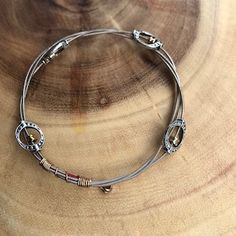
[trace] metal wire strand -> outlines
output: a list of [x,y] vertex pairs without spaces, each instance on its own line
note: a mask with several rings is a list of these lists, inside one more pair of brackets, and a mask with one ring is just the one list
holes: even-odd
[[[20,117],[21,121],[26,120],[25,101],[30,83],[33,77],[41,67],[47,64],[51,59],[45,60],[45,55],[49,55],[52,56],[51,51],[62,42],[69,44],[76,39],[104,34],[111,34],[128,39],[133,40],[133,33],[129,31],[123,31],[115,29],[96,29],[92,30],[86,31],[72,34],[60,39],[48,48],[38,55],[38,57],[34,60],[27,73],[25,79],[20,100]],[[128,174],[120,176],[107,180],[91,180],[84,178],[79,182],[74,178],[69,176],[66,171],[63,171],[56,167],[48,163],[42,154],[40,150],[32,153],[35,157],[40,163],[47,163],[43,165],[50,171],[57,176],[64,179],[68,182],[74,183],[79,185],[99,187],[105,187],[119,183],[136,177],[142,173],[148,168],[154,164],[162,159],[167,153],[163,151],[163,144],[161,144],[154,154],[147,159],[139,168]],[[177,73],[175,64],[171,57],[163,47],[153,50],[156,54],[160,58],[172,75],[173,80],[175,84],[175,96],[172,114],[170,121],[171,123],[178,118],[182,118],[184,111],[183,95],[181,89],[180,83],[180,79]],[[28,134],[26,128],[25,130],[26,134]]]

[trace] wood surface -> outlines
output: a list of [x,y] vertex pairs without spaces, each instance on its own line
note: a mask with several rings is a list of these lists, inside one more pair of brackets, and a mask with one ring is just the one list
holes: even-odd
[[[217,1],[177,0],[97,1],[56,0],[47,1],[11,0],[1,0],[0,5],[0,145],[0,235],[216,235],[236,235],[236,122],[236,74],[235,70],[236,56],[236,4],[234,0]],[[18,123],[19,98],[24,77],[33,59],[45,48],[61,37],[74,32],[97,28],[115,28],[127,30],[140,29],[148,31],[160,37],[165,47],[173,57],[181,77],[186,106],[185,118],[187,123],[187,134],[182,148],[173,155],[167,157],[134,180],[114,186],[112,193],[106,194],[95,188],[81,188],[68,184],[42,169],[29,153],[22,150],[15,141],[14,130]],[[33,78],[27,100],[27,118],[39,124],[47,138],[43,151],[48,160],[66,170],[94,178],[106,178],[127,173],[138,167],[153,152],[159,144],[170,114],[173,97],[173,88],[168,75],[158,59],[148,52],[125,40],[112,36],[100,36],[78,41]]]

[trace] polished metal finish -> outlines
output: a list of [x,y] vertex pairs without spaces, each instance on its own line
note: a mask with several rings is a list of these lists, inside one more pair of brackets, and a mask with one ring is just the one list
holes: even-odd
[[[183,119],[184,107],[183,97],[180,83],[180,79],[177,73],[175,64],[169,54],[165,50],[161,41],[152,34],[145,31],[134,30],[133,32],[113,29],[98,29],[94,30],[80,32],[69,35],[59,40],[39,54],[30,67],[26,75],[20,100],[20,123],[16,129],[15,134],[17,140],[20,146],[26,150],[30,151],[33,155],[46,170],[54,174],[58,177],[68,182],[84,187],[98,187],[102,189],[105,194],[112,190],[112,185],[120,183],[138,176],[155,163],[162,159],[167,154],[169,154],[177,150],[182,144],[186,129],[185,123]],[[33,77],[37,72],[42,67],[49,63],[54,58],[60,54],[73,40],[85,38],[91,36],[99,35],[101,34],[112,34],[116,36],[132,40],[150,50],[161,59],[171,74],[175,87],[175,96],[172,115],[167,128],[163,136],[163,141],[157,149],[155,153],[146,160],[139,168],[128,174],[107,180],[96,180],[75,175],[69,173],[56,167],[44,158],[41,151],[45,139],[42,130],[35,123],[27,121],[25,110],[25,101],[30,83]],[[40,137],[38,141],[26,130],[29,128],[33,128],[39,133]],[[28,141],[28,143],[23,143],[20,138],[22,131]],[[177,132],[173,135],[173,131]]]
[[100,187],[101,190],[105,193],[110,193],[112,190],[112,186],[103,186],[105,187]]
[[[186,128],[185,121],[182,119],[176,119],[170,124],[169,125],[165,133],[163,142],[164,144],[164,148],[166,152],[171,153],[177,151],[180,147],[182,143],[185,134]],[[177,136],[172,137],[172,141],[171,139],[171,135],[172,131],[176,128],[178,128],[176,135]],[[176,137],[179,135],[180,130],[181,128],[182,134],[180,134],[180,139]]]
[[[42,147],[45,141],[44,135],[42,131],[37,124],[34,123],[29,121],[24,121],[24,120],[20,122],[20,123],[17,127],[15,131],[16,140],[17,140],[20,146],[26,150],[30,151],[31,152],[35,152],[39,151]],[[35,129],[40,134],[40,138],[38,142],[36,144],[35,140],[36,142],[35,138],[33,138],[32,134],[28,135],[28,140],[31,140],[31,142],[27,144],[23,143],[21,139],[21,133],[28,129],[27,128]]]
[[149,32],[143,31],[134,30],[133,33],[134,40],[135,40],[141,44],[145,47],[151,49],[160,49],[163,45],[161,41]]
[[44,56],[42,60],[45,64],[49,63],[53,58],[57,56],[68,46],[68,42],[65,40],[63,41],[62,41],[56,44],[56,45],[49,49],[49,50]]

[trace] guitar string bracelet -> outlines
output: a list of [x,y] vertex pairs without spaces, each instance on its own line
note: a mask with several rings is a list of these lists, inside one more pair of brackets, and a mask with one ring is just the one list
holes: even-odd
[[[139,175],[166,155],[175,152],[181,145],[185,134],[186,128],[185,122],[183,118],[184,108],[183,97],[180,84],[180,79],[176,71],[175,65],[169,54],[164,50],[162,42],[153,35],[145,31],[133,30],[133,32],[117,30],[115,29],[94,29],[96,30],[85,31],[72,34],[60,39],[40,54],[38,56],[31,65],[26,75],[20,100],[20,122],[16,129],[15,134],[16,139],[20,146],[31,153],[38,161],[41,166],[46,170],[53,173],[56,176],[68,182],[84,187],[99,187],[105,193],[112,191],[112,186],[119,183],[133,178]],[[100,35],[102,34],[111,34],[128,39],[130,39],[155,53],[165,65],[171,74],[175,85],[175,93],[172,116],[171,116],[169,124],[163,135],[163,140],[156,152],[145,161],[139,168],[128,174],[107,180],[95,180],[65,171],[57,167],[46,159],[41,152],[45,139],[44,135],[41,129],[37,124],[26,119],[25,108],[25,101],[31,80],[38,70],[43,66],[47,64],[54,58],[60,54],[73,40],[90,36]],[[39,138],[37,140],[33,134],[28,131],[34,129],[38,134]]]

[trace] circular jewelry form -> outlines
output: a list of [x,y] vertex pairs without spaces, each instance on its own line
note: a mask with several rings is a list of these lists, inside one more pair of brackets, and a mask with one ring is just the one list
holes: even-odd
[[[182,119],[183,115],[184,105],[180,83],[180,79],[177,73],[175,64],[169,54],[165,50],[161,41],[152,34],[145,31],[134,30],[133,32],[113,29],[96,29],[94,30],[79,32],[64,37],[57,41],[44,51],[35,59],[28,72],[24,82],[21,99],[20,100],[20,116],[21,122],[16,129],[15,134],[17,141],[22,148],[31,152],[36,159],[38,160],[40,165],[46,170],[69,183],[75,184],[79,186],[86,187],[92,186],[101,188],[105,194],[112,190],[112,185],[131,179],[142,173],[142,172],[162,158],[166,154],[176,151],[181,145],[186,128],[184,120]],[[40,68],[46,65],[57,56],[66,48],[68,47],[70,43],[76,39],[91,36],[99,35],[102,34],[113,34],[117,36],[132,40],[150,50],[160,58],[172,75],[173,81],[175,83],[176,93],[173,112],[170,125],[166,129],[163,139],[163,142],[154,154],[143,163],[139,168],[128,174],[122,176],[118,176],[108,180],[98,180],[92,179],[68,172],[59,168],[46,159],[41,152],[41,149],[45,141],[43,133],[39,126],[32,122],[26,121],[25,110],[25,101],[29,86],[32,78]],[[37,143],[32,134],[28,134],[27,129],[33,129],[37,131],[40,137]],[[22,130],[28,139],[26,145],[21,139]],[[171,140],[171,134],[174,138],[174,141]],[[172,131],[177,130],[174,135],[173,135]]]
[[[42,147],[45,141],[44,135],[42,131],[37,124],[34,123],[29,121],[21,121],[21,122],[17,127],[15,133],[16,139],[20,146],[26,150],[34,152],[41,150]],[[25,129],[26,129],[29,128],[36,130],[39,133],[40,137],[39,141],[36,143],[27,144],[23,143],[20,137],[21,136],[21,132]]]
[[[166,152],[171,153],[177,151],[181,145],[183,140],[184,134],[185,136],[186,126],[185,121],[182,119],[176,119],[170,124],[169,125],[165,133],[164,138],[164,150],[165,148]],[[175,145],[170,139],[171,137],[171,132],[176,128],[178,128],[178,133],[180,128],[182,131],[181,139],[179,140],[178,144]]]

